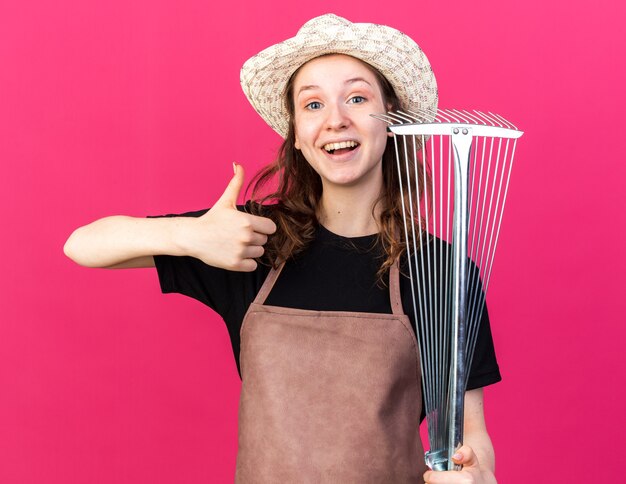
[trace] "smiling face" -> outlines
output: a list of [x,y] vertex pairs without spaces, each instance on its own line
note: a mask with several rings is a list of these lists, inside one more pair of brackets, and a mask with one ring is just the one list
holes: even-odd
[[366,186],[374,190],[380,190],[382,183],[381,159],[386,146],[388,137],[384,123],[369,116],[387,111],[379,83],[372,68],[359,60],[345,55],[327,55],[309,61],[300,68],[293,81],[295,147],[300,150],[310,165],[321,177],[324,188],[335,186]]

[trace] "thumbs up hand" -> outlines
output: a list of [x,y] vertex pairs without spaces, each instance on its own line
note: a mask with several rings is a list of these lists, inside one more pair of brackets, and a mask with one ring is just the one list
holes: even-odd
[[236,203],[244,181],[244,170],[242,166],[233,164],[235,173],[222,195],[208,212],[200,217],[189,221],[181,235],[181,245],[184,245],[185,253],[197,258],[209,265],[235,271],[254,271],[257,266],[255,258],[261,257],[264,253],[263,245],[267,242],[268,236],[276,231],[276,224],[268,218],[244,213],[237,210]]

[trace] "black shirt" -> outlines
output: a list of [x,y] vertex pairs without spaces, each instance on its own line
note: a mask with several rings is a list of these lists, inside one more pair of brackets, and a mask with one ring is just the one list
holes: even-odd
[[[380,280],[376,274],[382,262],[382,251],[377,244],[377,235],[349,238],[338,236],[319,225],[316,238],[301,256],[287,262],[266,301],[268,305],[314,310],[392,313],[391,308],[387,274]],[[159,255],[154,258],[159,277],[161,288],[164,293],[180,293],[196,299],[215,310],[223,319],[227,326],[235,359],[239,371],[240,330],[246,311],[254,299],[269,272],[269,266],[260,264],[254,272],[235,272],[208,266],[196,258]],[[482,313],[467,389],[479,388],[501,380],[493,344],[486,307]],[[401,267],[400,285],[404,312],[408,315],[415,331],[412,291],[406,269],[407,265],[403,263]],[[182,216],[199,216],[207,211],[183,213]]]

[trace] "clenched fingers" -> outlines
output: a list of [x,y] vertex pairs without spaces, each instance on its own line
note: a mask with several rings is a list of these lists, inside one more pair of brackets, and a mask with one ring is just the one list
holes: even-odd
[[254,246],[262,246],[266,244],[268,240],[268,236],[262,233],[252,232],[249,236],[249,245]]
[[251,245],[244,248],[242,252],[242,259],[253,259],[261,257],[265,251],[264,247],[260,245]]
[[271,219],[264,217],[248,214],[247,215],[251,225],[251,229],[255,232],[259,234],[271,235],[276,232],[277,228],[275,224]]

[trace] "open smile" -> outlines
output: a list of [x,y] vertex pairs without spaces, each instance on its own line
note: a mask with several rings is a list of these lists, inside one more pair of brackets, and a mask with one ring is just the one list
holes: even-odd
[[355,141],[349,140],[347,141],[335,142],[324,144],[323,148],[326,152],[332,155],[339,155],[350,152],[357,148],[360,144]]

